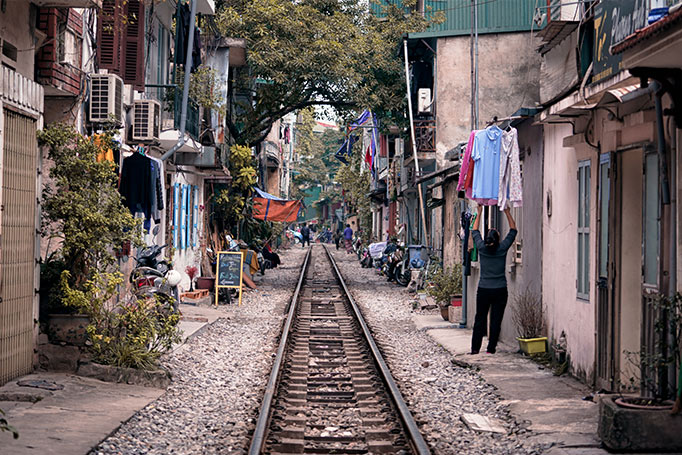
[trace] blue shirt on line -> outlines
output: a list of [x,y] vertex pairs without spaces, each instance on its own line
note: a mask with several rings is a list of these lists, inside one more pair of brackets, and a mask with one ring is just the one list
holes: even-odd
[[474,160],[474,174],[472,188],[472,198],[477,199],[498,199],[499,187],[499,179],[500,157],[502,130],[494,124],[484,130],[479,131],[475,136],[471,158]]

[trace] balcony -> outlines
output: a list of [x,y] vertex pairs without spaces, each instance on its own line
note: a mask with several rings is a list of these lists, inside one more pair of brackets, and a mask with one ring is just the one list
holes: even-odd
[[[161,85],[147,84],[146,94],[148,98],[158,101],[161,105],[161,131],[174,130],[180,130],[180,125],[182,106],[182,88],[174,85]],[[187,117],[185,124],[185,131],[193,140],[198,141],[201,133],[200,116],[200,107],[197,102],[190,98],[188,98]]]
[[44,106],[43,89],[40,85],[32,81],[20,74],[4,66],[0,67],[0,99],[4,103],[37,116],[42,114]]
[[45,90],[45,96],[70,96],[75,97],[81,94],[83,73],[81,68],[82,41],[80,37],[83,31],[82,14],[73,9],[41,8],[38,12],[37,30],[44,34],[45,38],[44,44],[40,47],[36,57],[36,76],[37,82],[43,85]]
[[417,151],[419,153],[435,153],[436,149],[436,121],[432,119],[425,120],[414,120],[415,134],[415,139]]

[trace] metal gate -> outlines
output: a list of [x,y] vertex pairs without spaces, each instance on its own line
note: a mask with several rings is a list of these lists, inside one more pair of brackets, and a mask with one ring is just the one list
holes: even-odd
[[33,356],[35,249],[35,228],[37,161],[36,122],[32,118],[4,109],[4,132],[2,158],[2,190],[0,197],[0,385],[15,377],[28,373],[32,370]]

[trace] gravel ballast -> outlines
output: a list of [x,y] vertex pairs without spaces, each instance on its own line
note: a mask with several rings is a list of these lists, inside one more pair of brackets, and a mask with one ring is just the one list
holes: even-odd
[[233,454],[247,453],[250,432],[254,427],[263,393],[271,368],[285,308],[293,293],[299,274],[305,251],[298,246],[282,252],[282,265],[276,269],[267,271],[256,290],[245,292],[241,306],[231,305],[219,306],[225,313],[225,317],[218,320],[188,340],[185,345],[165,356],[161,362],[172,374],[172,382],[164,395],[138,413],[92,451],[91,454]]
[[[413,296],[404,288],[389,282],[373,270],[362,268],[354,255],[348,255],[343,251],[334,251],[334,257],[379,346],[404,397],[427,442],[435,454],[538,454],[538,448],[531,447],[526,440],[527,431],[516,422],[492,386],[485,382],[479,374],[471,369],[457,365],[452,354],[436,343],[427,334],[416,329],[412,321],[412,308]],[[478,414],[501,421],[508,434],[497,434],[471,431],[461,420],[461,416],[466,413]]]

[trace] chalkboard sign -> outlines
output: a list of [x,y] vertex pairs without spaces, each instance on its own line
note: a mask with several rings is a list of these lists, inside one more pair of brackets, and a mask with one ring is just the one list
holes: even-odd
[[218,302],[219,288],[239,288],[239,304],[241,304],[242,290],[242,280],[243,256],[241,252],[217,252],[216,290],[215,295],[216,306]]

